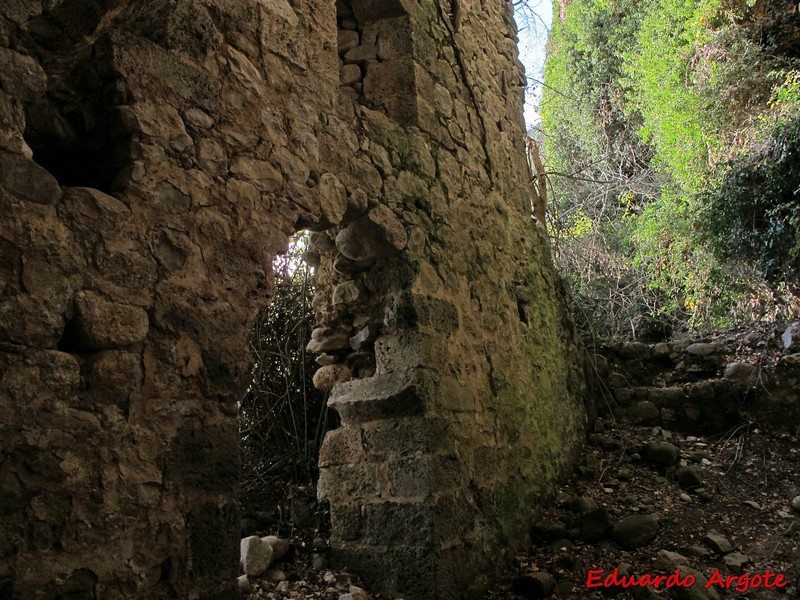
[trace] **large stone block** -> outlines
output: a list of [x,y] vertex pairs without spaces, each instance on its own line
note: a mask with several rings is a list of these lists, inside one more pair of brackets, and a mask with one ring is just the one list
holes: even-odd
[[430,383],[424,374],[418,371],[377,375],[370,378],[350,381],[336,386],[332,391],[327,405],[337,410],[344,423],[361,423],[419,415],[424,411],[427,395],[425,390]]
[[84,291],[78,293],[75,300],[76,314],[75,318],[70,324],[69,341],[70,345],[89,350],[97,350],[124,347],[145,340],[149,327],[148,314],[140,307],[107,300],[95,292]]

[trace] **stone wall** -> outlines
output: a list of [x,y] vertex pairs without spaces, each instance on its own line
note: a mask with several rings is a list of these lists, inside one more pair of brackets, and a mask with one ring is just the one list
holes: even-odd
[[597,397],[595,402],[599,414],[619,422],[637,425],[659,425],[674,431],[693,433],[716,433],[726,431],[750,421],[792,431],[800,426],[798,385],[800,381],[800,323],[788,325],[754,325],[752,330],[723,332],[704,337],[686,338],[653,344],[638,342],[613,342],[592,346],[593,352],[592,387]]
[[330,404],[339,412],[344,427],[329,434],[322,449],[319,495],[331,503],[334,551],[339,563],[353,566],[374,587],[408,598],[452,598],[479,591],[488,576],[527,539],[528,519],[572,461],[582,437],[581,375],[575,366],[578,355],[570,323],[561,310],[561,292],[543,238],[532,221],[521,112],[524,76],[516,57],[515,28],[508,4],[464,0],[452,3],[338,1],[340,74],[339,107],[346,146],[330,196],[342,205],[342,224],[314,235],[310,259],[317,265],[321,290],[314,302],[321,322],[308,349],[321,353],[316,385],[331,389]]
[[0,596],[11,598],[233,598],[238,536],[237,402],[246,383],[249,324],[271,289],[270,261],[297,228],[315,231],[308,259],[318,263],[320,291],[314,303],[322,322],[309,348],[321,355],[316,384],[328,389],[345,426],[327,438],[319,494],[331,500],[336,556],[405,598],[448,598],[474,588],[524,540],[530,514],[570,464],[582,437],[581,377],[572,327],[542,238],[531,222],[521,123],[522,84],[511,15],[505,2],[381,0],[155,1],[105,0],[0,0],[0,282]]
[[242,397],[251,319],[268,296],[272,256],[284,249],[298,222],[319,219],[320,127],[332,109],[336,85],[335,10],[330,2],[307,0],[291,9],[285,1],[194,2],[186,0],[49,2],[4,0],[0,4],[0,267],[2,274],[0,308],[0,595],[4,598],[233,598],[239,537],[237,400]]

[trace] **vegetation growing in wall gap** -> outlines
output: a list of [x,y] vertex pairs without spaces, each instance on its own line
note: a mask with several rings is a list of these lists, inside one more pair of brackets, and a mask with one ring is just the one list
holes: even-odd
[[798,45],[786,40],[800,40],[800,16],[794,3],[743,0],[575,0],[565,4],[556,0],[553,13],[563,16],[554,23],[549,42],[542,109],[545,158],[553,198],[548,228],[562,269],[573,288],[579,314],[586,326],[603,335],[659,337],[674,327],[700,329],[754,319],[789,318],[797,314],[800,213],[797,208],[800,101]]
[[335,413],[326,407],[326,394],[313,387],[312,377],[315,370],[314,357],[305,351],[314,323],[314,315],[311,305],[314,291],[311,279],[311,268],[301,260],[307,245],[307,234],[301,233],[292,241],[288,252],[276,258],[273,265],[275,283],[272,301],[259,316],[252,336],[252,381],[247,394],[240,404],[240,435],[242,455],[241,500],[246,505],[261,502],[275,502],[283,499],[287,486],[315,484],[319,449],[325,433],[337,425]]

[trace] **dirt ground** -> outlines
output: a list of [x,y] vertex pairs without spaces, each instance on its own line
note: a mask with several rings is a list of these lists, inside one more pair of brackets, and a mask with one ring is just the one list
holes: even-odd
[[[800,598],[800,514],[791,508],[791,501],[800,494],[800,447],[798,435],[747,423],[713,437],[688,436],[656,428],[603,426],[603,432],[591,435],[583,463],[577,466],[571,479],[561,487],[554,505],[543,511],[533,529],[530,550],[518,556],[512,568],[491,587],[486,599],[551,597],[583,599],[602,598],[748,598],[757,599]],[[325,530],[306,528],[293,531],[285,529],[282,533],[293,537],[293,551],[289,559],[278,564],[264,577],[252,582],[248,599],[279,598],[321,598],[337,600],[360,582],[344,571],[328,570],[325,557],[328,547]],[[631,514],[652,515],[659,524],[654,538],[639,548],[626,549],[610,538],[614,530],[603,532],[595,542],[583,529],[586,514],[604,514],[612,526]],[[648,588],[586,588],[590,571],[602,570],[601,579],[617,568],[619,573],[637,576],[692,572],[698,581],[692,588]],[[655,442],[670,444],[677,450],[679,462],[671,466],[647,459],[646,445]],[[786,587],[765,589],[763,584],[753,590],[752,576],[768,572],[785,577]],[[724,556],[704,537],[713,529],[730,542],[733,551]],[[729,589],[715,582],[706,590],[703,583],[718,570],[721,578],[736,576]],[[680,467],[695,467],[692,481],[677,480],[676,473]],[[382,596],[352,589],[355,600]],[[749,589],[743,594],[744,578],[748,573]]]

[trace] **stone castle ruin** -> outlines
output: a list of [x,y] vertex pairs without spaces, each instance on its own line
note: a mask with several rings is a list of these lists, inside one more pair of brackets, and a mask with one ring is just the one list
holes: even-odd
[[576,338],[543,237],[532,221],[521,111],[524,81],[510,6],[502,0],[0,0],[0,456],[0,597],[12,599],[235,598],[239,536],[237,404],[247,384],[247,341],[254,316],[271,294],[271,260],[300,228],[313,231],[308,260],[318,268],[317,327],[310,345],[321,363],[314,384],[327,389],[344,425],[327,436],[320,459],[319,495],[331,503],[333,558],[359,572],[379,590],[410,599],[456,598],[479,590],[526,538],[531,515],[570,466],[582,443],[585,419]]

